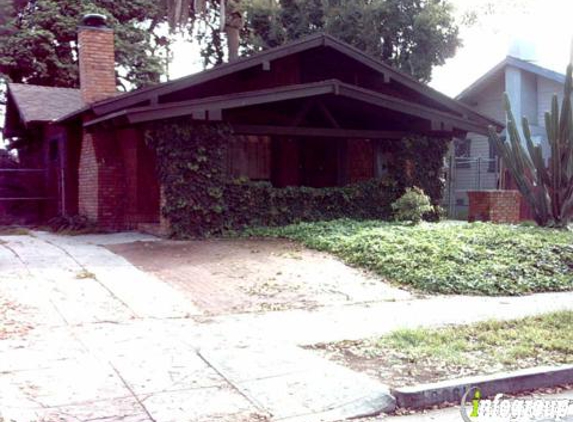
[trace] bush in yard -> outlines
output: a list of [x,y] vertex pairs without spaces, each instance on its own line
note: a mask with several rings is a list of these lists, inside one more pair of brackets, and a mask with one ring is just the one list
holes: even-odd
[[65,234],[85,234],[98,232],[97,226],[89,221],[87,217],[81,215],[67,216],[60,215],[50,219],[47,224],[53,232]]
[[394,215],[395,220],[400,221],[409,221],[415,224],[419,223],[423,219],[424,215],[434,211],[434,208],[431,204],[430,198],[425,194],[423,190],[417,187],[407,188],[405,193],[391,205]]

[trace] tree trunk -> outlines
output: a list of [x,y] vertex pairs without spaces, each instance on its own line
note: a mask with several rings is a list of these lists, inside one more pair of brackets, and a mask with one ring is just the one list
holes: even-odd
[[226,35],[228,48],[228,60],[233,61],[237,59],[239,55],[240,36],[240,32],[244,24],[242,13],[239,6],[241,0],[221,0],[221,26]]

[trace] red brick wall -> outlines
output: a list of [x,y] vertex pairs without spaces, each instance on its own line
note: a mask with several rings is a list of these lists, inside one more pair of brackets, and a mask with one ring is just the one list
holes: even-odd
[[521,196],[518,191],[504,190],[497,190],[493,191],[472,191],[468,192],[469,202],[469,206],[468,221],[491,221],[497,223],[518,223],[520,220],[520,212]]
[[82,144],[79,172],[79,212],[88,217],[91,221],[95,222],[103,228],[112,230],[125,228],[124,216],[126,199],[126,192],[124,166],[122,154],[114,133],[108,130],[91,133],[84,133]]
[[79,212],[103,228],[113,230],[136,229],[140,223],[159,223],[160,190],[155,168],[155,157],[145,144],[141,132],[133,127],[128,129],[108,130],[84,134],[79,169]]
[[82,143],[79,167],[79,177],[78,202],[79,213],[85,216],[92,221],[97,221],[99,216],[98,211],[98,189],[99,183],[97,159],[92,135],[88,133],[84,133]]
[[116,94],[115,66],[114,39],[114,35],[113,30],[106,28],[80,27],[78,31],[79,53],[80,83],[82,98],[87,103],[91,103],[112,96]]
[[[527,201],[521,196],[520,215],[520,219],[523,221],[530,220],[534,220],[534,215],[532,210]],[[504,176],[505,183],[503,188],[507,190],[518,190],[517,184],[512,176],[510,171],[506,169]]]

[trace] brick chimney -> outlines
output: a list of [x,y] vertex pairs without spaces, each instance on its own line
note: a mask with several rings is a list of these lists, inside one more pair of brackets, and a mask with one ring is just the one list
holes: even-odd
[[114,34],[112,29],[107,26],[105,16],[97,14],[88,14],[83,19],[78,29],[80,84],[82,99],[87,103],[91,103],[116,95],[115,65]]

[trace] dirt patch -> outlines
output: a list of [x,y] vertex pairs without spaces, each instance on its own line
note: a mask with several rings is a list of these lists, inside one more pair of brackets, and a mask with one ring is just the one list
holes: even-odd
[[406,299],[410,297],[409,293],[390,286],[379,278],[349,267],[330,255],[309,250],[293,242],[278,240],[207,240],[182,242],[170,241],[140,242],[109,246],[110,250],[121,255],[140,268],[157,276],[182,292],[208,315],[293,309],[311,309],[316,307]]
[[379,355],[371,357],[356,355],[351,346],[346,346],[338,344],[341,346],[324,345],[308,346],[304,348],[316,350],[321,355],[342,365],[375,378],[379,379],[391,388],[396,388],[431,383],[448,380],[472,376],[487,375],[508,371],[536,367],[537,363],[531,360],[523,361],[515,365],[490,365],[486,366],[446,364],[439,359],[433,359],[428,357],[422,358],[415,362],[404,360],[402,355],[398,352],[393,352],[383,356]]
[[373,354],[369,356],[362,350],[358,352],[354,340],[335,344],[310,346],[304,347],[315,350],[321,355],[356,371],[364,373],[374,378],[378,378],[391,388],[396,388],[428,383],[474,375],[483,375],[500,371],[504,368],[479,369],[460,365],[445,365],[440,360],[420,359],[416,362],[408,361],[397,350],[383,355]]
[[570,330],[573,320],[573,311],[562,311],[532,317],[503,321],[492,320],[470,324],[432,328],[399,329],[381,337],[358,340],[351,340],[315,345],[308,348],[316,350],[324,356],[351,368],[377,378],[394,388],[477,375],[484,375],[543,366],[556,366],[573,363],[573,335]]

